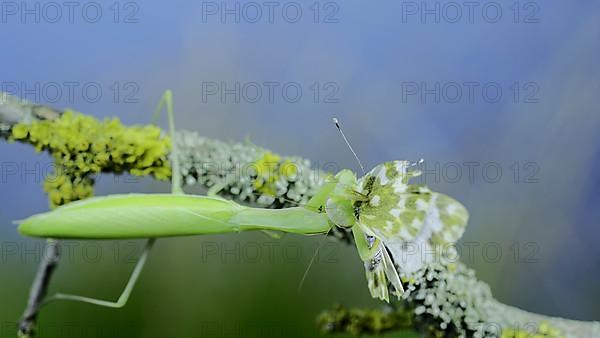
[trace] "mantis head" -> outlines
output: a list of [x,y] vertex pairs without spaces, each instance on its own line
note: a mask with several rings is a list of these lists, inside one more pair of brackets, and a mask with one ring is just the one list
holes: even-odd
[[[377,166],[359,179],[351,170],[343,170],[336,174],[333,180],[334,184],[325,203],[325,209],[330,220],[338,227],[349,228],[365,220],[369,223],[384,221],[397,221],[402,209],[406,209],[407,205],[403,205],[402,195],[411,192],[418,194],[422,191],[424,193],[428,191],[426,188],[418,186],[409,186],[408,181],[411,177],[418,176],[420,171],[414,169],[417,163],[411,163],[407,161],[390,161]],[[409,202],[408,208],[414,207],[418,199],[415,198]],[[377,227],[377,223],[370,225]]]

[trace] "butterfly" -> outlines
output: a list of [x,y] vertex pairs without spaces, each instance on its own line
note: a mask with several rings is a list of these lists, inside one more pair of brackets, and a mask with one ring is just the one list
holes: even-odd
[[352,229],[360,256],[364,262],[369,289],[372,297],[389,301],[388,284],[393,285],[392,293],[400,298],[404,291],[401,276],[409,276],[440,256],[440,248],[450,248],[463,235],[468,219],[468,213],[463,205],[449,196],[432,191],[424,185],[409,183],[410,179],[420,175],[420,171],[415,169],[419,163],[398,160],[383,163],[375,167],[359,179],[350,170],[344,170],[336,175],[337,183],[326,203],[326,211],[331,222],[340,227]]

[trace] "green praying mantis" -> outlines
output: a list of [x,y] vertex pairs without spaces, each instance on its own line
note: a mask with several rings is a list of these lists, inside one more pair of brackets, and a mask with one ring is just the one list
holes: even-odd
[[[390,161],[377,166],[359,178],[351,170],[343,170],[329,177],[306,205],[281,209],[264,209],[245,206],[218,197],[183,194],[176,146],[172,147],[172,190],[170,194],[125,194],[96,197],[71,203],[51,211],[29,217],[20,223],[18,231],[28,236],[58,239],[117,239],[148,238],[147,243],[123,291],[116,301],[111,301],[69,294],[57,294],[47,299],[44,304],[57,300],[79,301],[118,309],[126,304],[156,239],[161,237],[198,235],[247,231],[280,231],[299,234],[327,234],[334,226],[352,230],[360,258],[364,262],[369,289],[372,296],[389,302],[390,294],[400,298],[404,292],[403,279],[424,266],[432,256],[419,254],[439,244],[452,244],[461,237],[468,219],[467,211],[459,202],[444,194],[433,192],[423,185],[411,184],[408,180],[419,175],[418,164],[407,161]],[[167,90],[159,102],[157,113],[166,106],[170,134],[174,135],[175,129],[172,92]],[[362,164],[341,129],[338,122],[334,119],[337,127],[362,169]]]

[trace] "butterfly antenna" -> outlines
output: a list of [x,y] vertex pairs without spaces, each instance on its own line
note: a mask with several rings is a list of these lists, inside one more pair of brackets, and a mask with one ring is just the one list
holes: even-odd
[[422,158],[419,159],[419,160],[412,163],[412,165],[417,166],[418,166],[424,163],[426,161]]
[[414,171],[413,175],[416,176],[420,176],[422,172],[421,173],[421,168],[422,164],[426,161],[422,158],[417,161],[409,163],[409,167],[413,168],[417,168]]
[[363,165],[353,148],[346,137],[342,130],[338,120],[337,118],[333,118],[333,122],[334,122],[336,127],[340,133],[345,142],[354,156],[358,163],[361,169],[363,174],[365,174],[365,170]]
[[323,244],[327,238],[331,230],[331,227],[319,243],[309,263],[299,283],[297,291],[300,292],[303,286],[305,280],[318,254],[320,248]]

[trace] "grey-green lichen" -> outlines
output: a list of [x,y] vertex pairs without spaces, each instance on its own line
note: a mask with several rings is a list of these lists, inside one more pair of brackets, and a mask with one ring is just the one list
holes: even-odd
[[94,176],[101,172],[111,172],[117,174],[128,172],[138,176],[150,175],[158,179],[168,179],[171,174],[170,164],[168,160],[171,144],[170,139],[162,134],[161,129],[151,125],[126,127],[116,118],[102,121],[73,111],[67,111],[55,120],[35,120],[28,123],[19,123],[12,126],[10,139],[29,143],[33,145],[37,151],[49,151],[56,162],[54,173],[46,178],[44,186],[48,193],[51,207],[62,205],[72,201],[86,198],[93,195]]
[[565,337],[560,330],[556,328],[551,326],[548,322],[542,322],[537,325],[530,325],[526,328],[504,328],[501,333],[501,338],[563,338]]
[[474,271],[461,263],[442,264],[435,262],[418,271],[409,278],[402,278],[406,290],[400,302],[393,304],[393,308],[377,309],[347,309],[341,306],[321,314],[317,320],[320,330],[325,333],[350,333],[354,335],[379,334],[406,329],[408,325],[428,337],[521,338],[577,338],[600,337],[600,324],[593,322],[580,322],[557,318],[553,318],[531,313],[500,303],[493,298],[489,286],[476,278]]
[[[490,289],[486,284],[476,279],[472,270],[459,263],[443,264],[435,262],[407,277],[403,277],[405,292],[395,311],[385,313],[393,319],[398,317],[398,313],[404,314],[410,313],[412,326],[419,331],[435,336],[435,332],[445,332],[444,337],[494,337],[484,325],[489,317],[484,304],[492,298]],[[335,312],[322,314],[318,324],[324,332],[337,332],[344,331],[352,333],[379,333],[379,331],[372,331],[367,327],[357,328],[363,319],[350,317],[340,321],[339,308]],[[388,325],[388,332],[407,327],[404,320],[394,325]]]
[[200,185],[209,189],[209,193],[215,193],[242,203],[251,204],[261,207],[280,208],[305,204],[316,192],[325,178],[325,173],[319,170],[311,168],[310,161],[297,157],[283,157],[250,143],[228,143],[199,136],[196,132],[180,131],[176,133],[175,143],[178,148],[183,177],[185,185]]
[[420,272],[411,276],[408,280],[406,291],[402,297],[404,301],[412,306],[414,314],[420,323],[425,323],[429,326],[435,326],[439,329],[453,332],[459,337],[463,337],[472,333],[472,337],[489,337],[488,329],[479,325],[486,322],[489,316],[484,305],[492,296],[489,286],[475,278],[474,271],[459,263],[442,264],[438,262],[433,262]]
[[11,125],[4,123],[0,121],[0,137],[5,137],[9,135],[10,135],[10,133]]

